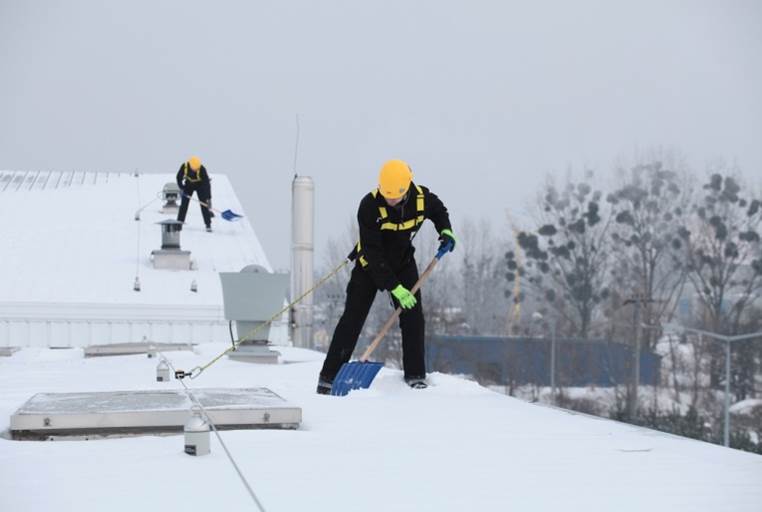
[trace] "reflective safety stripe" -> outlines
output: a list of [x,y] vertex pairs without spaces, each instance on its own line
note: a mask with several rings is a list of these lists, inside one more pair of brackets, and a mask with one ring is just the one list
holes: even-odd
[[362,255],[361,250],[361,243],[358,241],[356,248],[358,256],[358,259],[362,267],[366,267],[368,264],[367,259]]
[[[425,207],[424,194],[422,188],[416,185],[417,192],[416,201],[417,218],[400,223],[396,223],[386,222],[382,224],[380,228],[381,230],[404,231],[415,228],[424,222],[425,218],[424,215]],[[388,218],[386,207],[379,206],[379,212],[382,220]]]
[[[417,192],[416,201],[416,206],[417,214],[416,218],[401,223],[383,222],[379,228],[383,231],[391,230],[392,231],[407,231],[418,227],[424,222],[425,218],[424,214],[425,208],[424,193],[422,188],[416,185]],[[356,248],[358,256],[358,260],[363,268],[367,266],[368,262],[362,253],[361,243],[358,242]],[[381,220],[388,219],[388,211],[386,207],[382,206],[378,206],[379,215]],[[378,188],[371,192],[375,199],[378,193]]]
[[197,182],[201,181],[201,170],[195,171],[190,170],[196,175],[195,179],[191,178],[189,172],[189,166],[187,161],[185,164],[184,162],[184,179],[185,179],[191,182]]
[[424,222],[425,218],[423,215],[419,215],[416,219],[412,219],[401,223],[383,223],[380,228],[382,230],[405,231],[413,228]]
[[[379,213],[382,220],[387,218],[388,216],[388,212],[386,208],[382,206],[378,206]],[[376,198],[378,194],[378,189],[374,189],[371,193],[374,198]]]

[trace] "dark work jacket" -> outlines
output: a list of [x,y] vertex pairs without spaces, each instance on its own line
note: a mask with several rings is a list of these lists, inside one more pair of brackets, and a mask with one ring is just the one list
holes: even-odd
[[[211,194],[210,180],[206,168],[202,165],[197,173],[191,169],[187,162],[182,164],[176,176],[177,183],[181,190],[185,190],[187,187],[191,187],[195,190],[199,190],[203,192],[207,192],[205,195],[210,198]],[[186,180],[186,166],[188,175]]]
[[[359,227],[360,241],[359,256],[363,256],[368,265],[362,266],[358,257],[358,264],[369,273],[376,286],[382,290],[391,290],[401,283],[396,274],[403,267],[413,261],[414,249],[411,240],[422,224],[408,230],[382,230],[382,225],[386,223],[398,224],[415,219],[419,215],[416,204],[418,192],[415,184],[411,183],[407,196],[401,207],[390,207],[380,193],[368,193],[361,201],[357,213]],[[421,186],[424,197],[424,218],[432,220],[438,233],[445,229],[451,229],[448,211],[441,200],[427,188]],[[385,208],[388,216],[385,220],[380,215],[379,207]],[[358,256],[355,250],[354,255]]]

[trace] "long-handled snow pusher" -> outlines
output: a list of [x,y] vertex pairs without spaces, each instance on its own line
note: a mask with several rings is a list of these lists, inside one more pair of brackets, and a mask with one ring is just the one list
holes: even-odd
[[224,220],[231,221],[236,221],[243,217],[243,215],[238,214],[229,209],[222,211],[214,208],[209,204],[194,197],[187,194],[182,194],[187,198],[197,202],[215,213],[219,213]]
[[[368,360],[391,327],[401,314],[402,308],[398,306],[383,326],[381,330],[364,352],[358,361],[349,362],[342,365],[333,382],[330,395],[339,396],[345,396],[353,389],[368,389],[377,374],[384,365],[380,362],[372,362]],[[414,294],[419,290],[423,283],[431,273],[439,261],[452,247],[452,240],[446,246],[441,247],[428,266],[410,291]]]

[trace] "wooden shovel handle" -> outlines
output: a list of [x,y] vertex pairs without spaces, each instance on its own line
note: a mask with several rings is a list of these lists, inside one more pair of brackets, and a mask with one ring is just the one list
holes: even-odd
[[197,202],[205,207],[209,210],[213,211],[216,213],[221,213],[216,209],[210,206],[205,202],[199,199],[187,194],[183,193],[183,195],[189,199]]
[[[368,347],[360,358],[360,361],[366,362],[380,343],[388,331],[402,312],[402,307],[397,307],[397,308],[383,326],[381,330]],[[413,295],[418,291],[423,283],[434,269],[439,260],[439,257],[434,257],[418,280],[410,291]]]

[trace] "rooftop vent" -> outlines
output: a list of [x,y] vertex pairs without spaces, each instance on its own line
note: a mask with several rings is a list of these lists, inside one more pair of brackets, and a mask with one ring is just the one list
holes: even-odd
[[241,341],[239,348],[229,354],[230,358],[243,361],[262,363],[277,363],[279,354],[268,347],[270,326],[264,324],[276,312],[283,307],[289,280],[288,274],[274,274],[257,265],[250,265],[236,273],[219,273],[222,284],[225,318],[233,322],[237,333],[237,339]]
[[178,210],[178,201],[180,197],[181,190],[175,182],[170,182],[165,184],[162,190],[162,195],[164,202],[160,212],[166,214],[175,214]]
[[191,270],[190,251],[185,251],[181,249],[180,242],[180,234],[182,229],[183,223],[173,219],[169,219],[156,223],[161,226],[162,240],[161,250],[154,250],[151,254],[154,268],[158,269],[181,270]]

